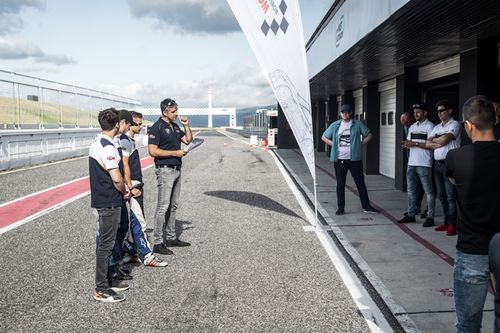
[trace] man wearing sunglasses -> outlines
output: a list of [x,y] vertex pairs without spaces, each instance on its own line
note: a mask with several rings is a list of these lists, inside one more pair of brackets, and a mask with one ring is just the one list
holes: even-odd
[[437,189],[437,196],[441,203],[445,217],[443,223],[434,229],[437,231],[446,231],[446,235],[451,236],[456,235],[456,220],[455,187],[449,180],[446,175],[445,159],[449,151],[460,147],[461,137],[461,128],[460,123],[452,118],[453,108],[453,104],[445,99],[436,103],[437,112],[441,123],[435,126],[425,144],[425,148],[433,150],[435,162],[434,167],[434,177]]
[[156,169],[156,174],[158,185],[158,200],[155,215],[153,249],[154,253],[169,255],[174,253],[167,247],[176,246],[190,246],[188,242],[181,241],[177,237],[175,224],[176,218],[176,211],[178,206],[181,186],[181,176],[182,158],[188,152],[181,148],[181,142],[187,145],[192,141],[192,134],[189,125],[189,121],[187,117],[181,117],[180,121],[184,128],[184,132],[175,122],[178,116],[178,108],[177,104],[173,99],[167,98],[161,102],[160,106],[162,115],[151,127],[148,134],[148,148],[150,156],[154,157]]

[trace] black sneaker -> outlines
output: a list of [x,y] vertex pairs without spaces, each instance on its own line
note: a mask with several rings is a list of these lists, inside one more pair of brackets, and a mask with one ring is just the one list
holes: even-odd
[[110,274],[111,278],[115,280],[132,280],[132,276],[129,274],[128,274],[121,269],[117,266],[111,266],[110,268],[109,266]]
[[166,246],[175,247],[181,247],[190,246],[191,244],[187,242],[182,241],[178,239],[173,239],[175,240],[166,240],[165,244]]
[[421,218],[427,218],[427,210],[425,210],[421,212],[420,217]]
[[169,250],[163,243],[159,244],[155,244],[153,248],[153,253],[161,254],[166,255],[172,255],[174,254],[173,251]]
[[434,226],[434,222],[433,218],[427,218],[425,222],[424,222],[422,226],[425,227],[430,227]]
[[111,280],[110,285],[110,289],[115,292],[125,291],[129,289],[130,288],[128,284],[126,284],[119,280]]
[[339,208],[335,213],[337,215],[341,215],[345,214],[345,212],[343,208]]
[[371,206],[367,206],[369,207],[364,208],[364,212],[367,213],[381,213],[378,210]]
[[111,289],[107,289],[109,290],[101,291],[95,291],[93,298],[97,301],[105,302],[110,303],[116,303],[121,302],[125,300],[125,296],[118,294],[114,291]]
[[405,223],[411,223],[415,222],[415,217],[406,216],[405,215],[402,219],[398,220],[398,223],[404,224]]

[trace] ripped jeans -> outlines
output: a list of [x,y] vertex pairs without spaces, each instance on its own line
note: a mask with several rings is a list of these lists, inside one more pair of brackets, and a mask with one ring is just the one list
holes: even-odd
[[458,333],[476,333],[481,331],[481,327],[483,310],[489,286],[490,277],[488,255],[473,255],[467,254],[457,251],[455,259],[454,272],[453,281],[454,279],[454,290],[456,317],[456,321],[455,325]]

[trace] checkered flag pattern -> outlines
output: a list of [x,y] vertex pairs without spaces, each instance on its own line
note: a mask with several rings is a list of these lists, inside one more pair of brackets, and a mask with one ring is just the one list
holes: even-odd
[[279,6],[279,12],[275,18],[269,24],[265,19],[261,27],[261,31],[262,31],[266,37],[271,30],[276,36],[280,30],[285,34],[286,34],[289,24],[286,19],[285,15],[287,8],[286,1],[282,0]]

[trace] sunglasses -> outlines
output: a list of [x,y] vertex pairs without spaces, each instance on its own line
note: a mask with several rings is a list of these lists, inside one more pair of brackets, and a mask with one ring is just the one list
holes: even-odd
[[426,111],[427,111],[427,106],[424,104],[418,103],[414,103],[416,104],[413,104],[412,108],[415,109],[420,109]]
[[437,109],[437,111],[438,113],[449,110],[449,108],[444,108],[446,109]]

